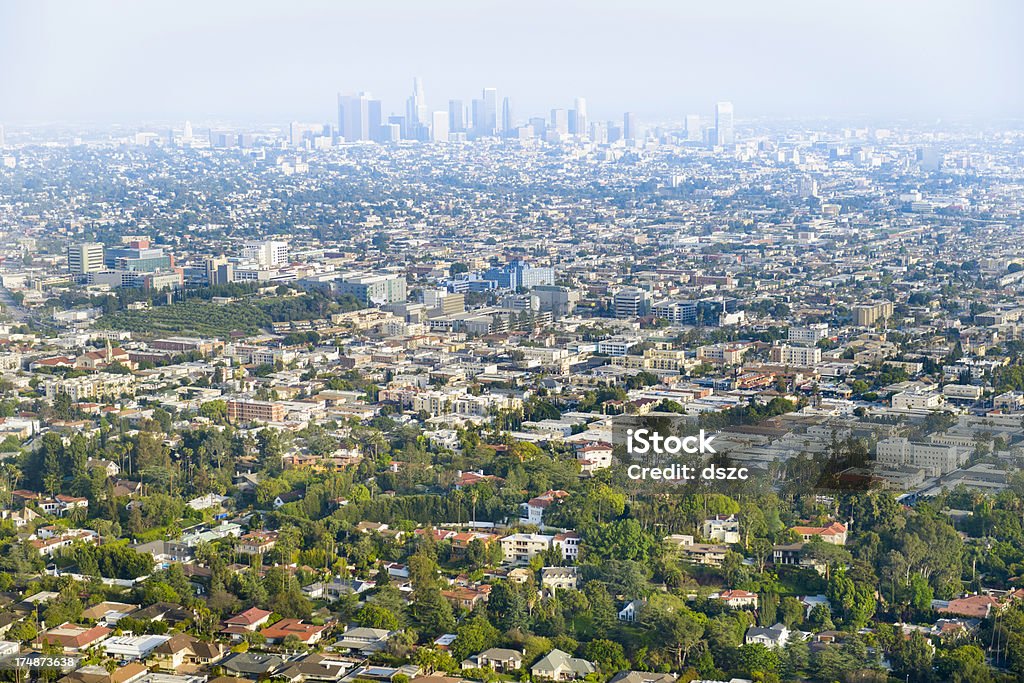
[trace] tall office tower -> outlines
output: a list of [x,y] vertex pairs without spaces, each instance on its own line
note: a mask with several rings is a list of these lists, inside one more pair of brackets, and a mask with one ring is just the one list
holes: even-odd
[[0,124],[0,148],[7,146],[6,145],[5,134],[5,130],[3,124]]
[[701,124],[699,115],[693,114],[685,116],[686,130],[686,140],[690,142],[701,142],[702,138]]
[[407,102],[407,119],[410,124],[426,124],[428,115],[423,84],[421,78],[415,77],[413,85],[413,92]]
[[226,284],[233,281],[233,264],[223,255],[218,257],[210,257],[205,260],[205,268],[207,281],[208,285]]
[[390,117],[389,122],[381,124],[376,137],[376,141],[387,143],[398,143],[402,138],[402,130],[404,126],[404,117]]
[[[385,122],[382,122],[382,128],[387,127],[392,127],[397,126],[399,133],[399,139],[408,138],[408,131],[407,120],[404,115],[390,115]],[[390,141],[386,135],[381,135],[377,137],[382,141]]]
[[462,100],[453,99],[449,101],[449,132],[466,132],[466,120],[464,104]]
[[818,183],[814,178],[808,175],[802,175],[798,181],[798,194],[800,198],[818,197]]
[[570,118],[574,118],[574,130],[570,130],[571,133],[581,136],[586,136],[588,133],[587,110],[585,98],[578,97],[575,99],[574,108],[575,116]]
[[543,138],[546,134],[547,128],[547,121],[542,117],[532,117],[528,120],[528,124],[532,131],[535,137]]
[[569,115],[567,110],[563,109],[552,109],[550,113],[550,125],[553,130],[560,135],[565,135],[569,133]]
[[606,123],[607,137],[607,143],[615,143],[623,138],[623,129],[616,121],[609,121]]
[[427,126],[431,123],[427,108],[422,80],[417,77],[414,81],[412,95],[408,98],[406,108],[406,137],[412,139],[425,140],[428,136]]
[[613,308],[615,317],[619,319],[629,319],[638,317],[644,313],[646,301],[646,292],[637,288],[627,287],[616,292],[613,298]]
[[449,138],[449,113],[444,111],[435,111],[432,116],[431,135],[431,139],[435,142],[447,142]]
[[623,136],[626,141],[633,141],[637,139],[638,131],[636,115],[632,112],[625,112],[623,119]]
[[361,92],[356,96],[338,94],[338,127],[339,135],[347,141],[366,141],[376,139],[381,123],[381,101],[373,99],[371,94],[367,92]]
[[192,125],[190,121],[186,120],[184,124],[182,139],[183,143],[190,143],[193,139],[193,132]]
[[590,125],[590,139],[594,142],[600,144],[607,144],[609,140],[608,128],[607,123],[596,121]]
[[936,172],[940,171],[943,163],[943,156],[939,149],[932,146],[926,147],[918,147],[915,154],[916,162],[921,171],[930,172]]
[[503,100],[502,113],[502,130],[504,134],[508,135],[512,133],[515,127],[514,123],[512,102],[511,98],[506,96]]
[[734,144],[735,140],[733,116],[734,112],[732,102],[720,102],[716,104],[716,135],[715,144],[718,146],[725,146]]
[[89,242],[90,243],[69,244],[67,250],[68,268],[71,274],[80,275],[92,272],[99,272],[104,270],[104,247],[101,243]]
[[474,98],[471,103],[470,120],[470,125],[473,135],[477,137],[481,135],[481,131],[484,126],[484,103],[482,99]]
[[496,88],[484,88],[482,98],[473,102],[473,117],[474,131],[477,136],[484,137],[494,135],[498,128],[497,93]]

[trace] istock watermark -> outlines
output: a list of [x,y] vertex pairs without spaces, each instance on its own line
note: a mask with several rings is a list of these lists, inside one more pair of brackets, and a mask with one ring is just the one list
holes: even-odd
[[682,436],[671,435],[663,436],[660,432],[646,428],[635,429],[630,428],[626,430],[626,442],[627,452],[634,455],[658,454],[665,455],[678,455],[682,453],[693,454],[715,454],[716,452],[712,445],[715,435],[708,436],[704,430],[700,429],[698,435]]
[[697,482],[707,484],[746,481],[752,475],[748,468],[734,466],[717,446],[718,433],[699,428],[695,420],[689,416],[659,413],[648,415],[624,415],[613,418],[613,443],[625,477],[635,482],[656,482],[666,485],[679,485]]
[[[612,473],[639,494],[641,481],[649,494],[693,493],[697,487],[706,492],[715,491],[731,494],[743,489],[745,483],[827,495],[843,491],[862,491],[881,486],[884,482],[875,472],[863,449],[858,449],[852,440],[833,438],[829,452],[788,454],[773,463],[745,438],[755,427],[743,424],[720,432],[703,429],[698,416],[663,412],[617,415],[612,420],[613,453],[618,465]],[[743,455],[737,458],[729,450],[742,448]]]

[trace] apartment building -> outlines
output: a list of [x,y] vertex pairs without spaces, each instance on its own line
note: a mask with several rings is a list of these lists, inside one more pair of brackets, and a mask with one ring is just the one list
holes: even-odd
[[260,401],[244,399],[235,399],[227,401],[227,416],[229,421],[241,423],[258,422],[280,422],[284,420],[285,410],[283,404],[276,402]]

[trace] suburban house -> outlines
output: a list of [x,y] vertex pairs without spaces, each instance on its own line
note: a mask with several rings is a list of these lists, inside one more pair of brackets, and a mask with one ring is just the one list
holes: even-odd
[[618,620],[631,623],[635,622],[644,603],[642,600],[632,600],[624,605],[618,612]]
[[80,616],[84,619],[96,622],[100,625],[107,626],[111,626],[115,624],[123,617],[134,611],[139,610],[139,605],[135,604],[109,601],[104,601],[83,610]]
[[845,546],[847,538],[847,527],[839,522],[834,522],[824,527],[804,526],[796,526],[791,529],[805,542],[810,540],[814,537],[819,537],[824,541],[836,545]]
[[704,539],[719,543],[730,544],[736,544],[741,542],[739,521],[736,515],[717,515],[708,519],[704,520],[702,527],[702,535]]
[[676,534],[669,536],[665,539],[666,543],[678,550],[683,560],[693,564],[716,567],[720,567],[730,549],[727,545],[696,543],[692,535]]
[[240,538],[237,548],[238,552],[254,555],[259,554],[264,554],[269,551],[275,546],[277,538],[277,532],[271,531],[251,531]]
[[102,626],[96,626],[90,627],[77,625],[72,623],[64,623],[40,635],[37,641],[41,646],[59,646],[65,654],[72,654],[80,652],[95,646],[109,636],[112,630]]
[[164,670],[176,672],[180,669],[187,668],[191,670],[220,661],[227,652],[227,648],[217,642],[207,642],[186,634],[175,634],[168,640],[153,649],[151,657],[157,667]]
[[713,599],[719,600],[731,608],[740,608],[751,607],[756,609],[758,604],[758,594],[742,590],[727,590],[710,596]]
[[261,634],[266,638],[268,643],[279,644],[290,636],[296,636],[303,644],[310,645],[317,643],[321,638],[323,633],[328,627],[306,623],[299,619],[286,618],[262,629]]
[[253,607],[244,611],[225,620],[224,625],[220,632],[223,634],[231,636],[233,640],[239,640],[248,632],[254,632],[266,625],[273,612]]
[[577,567],[544,567],[541,571],[541,587],[552,592],[558,589],[567,589],[576,590],[578,585],[577,572]]
[[987,618],[991,612],[996,611],[1001,607],[999,601],[988,595],[975,595],[949,600],[948,605],[937,608],[937,612],[941,614],[983,619]]
[[502,648],[490,648],[461,662],[461,669],[488,668],[500,673],[510,672],[521,668],[523,664],[523,655],[520,651]]
[[604,442],[590,442],[576,449],[576,457],[581,466],[581,471],[586,474],[592,474],[601,469],[605,469],[611,466],[613,449],[612,445]]
[[789,639],[791,633],[787,627],[780,622],[770,627],[752,627],[747,630],[744,639],[744,644],[751,644],[758,643],[764,645],[769,648],[780,648],[785,646]]
[[296,502],[304,498],[305,492],[300,490],[293,490],[281,494],[274,499],[273,504],[275,509],[279,508],[288,503],[292,502]]
[[239,652],[231,655],[218,664],[222,670],[229,676],[254,680],[265,680],[284,667],[285,661],[280,655],[254,652]]
[[524,513],[523,521],[529,524],[539,526],[543,526],[543,516],[547,508],[568,496],[568,492],[561,490],[549,490],[544,493],[531,499],[522,505],[523,515]]
[[381,629],[366,627],[353,627],[346,630],[339,640],[335,642],[334,647],[342,649],[355,650],[365,654],[379,651],[385,649],[388,641],[396,632],[385,629]]
[[563,559],[575,562],[579,556],[579,547],[580,537],[574,530],[557,534],[553,537],[552,545],[561,549]]
[[590,674],[597,672],[594,664],[584,659],[573,657],[565,652],[558,649],[554,649],[542,658],[531,667],[531,672],[534,678],[558,681],[581,679]]
[[478,588],[474,588],[466,586],[458,586],[451,589],[442,591],[442,595],[454,608],[459,609],[471,610],[477,605],[486,601],[489,593],[490,585]]

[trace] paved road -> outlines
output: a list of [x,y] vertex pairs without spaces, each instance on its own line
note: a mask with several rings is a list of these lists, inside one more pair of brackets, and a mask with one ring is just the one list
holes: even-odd
[[4,308],[4,312],[12,317],[16,322],[21,323],[28,322],[31,318],[31,312],[19,305],[10,292],[10,291],[3,287],[0,287],[0,303]]

